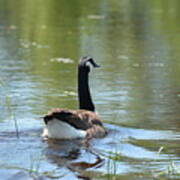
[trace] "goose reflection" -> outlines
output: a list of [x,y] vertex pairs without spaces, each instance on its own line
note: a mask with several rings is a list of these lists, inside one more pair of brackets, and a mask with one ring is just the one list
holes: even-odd
[[83,171],[85,171],[89,169],[90,168],[96,168],[101,167],[104,163],[104,159],[103,159],[97,154],[92,151],[90,145],[85,144],[81,139],[76,139],[75,141],[67,140],[54,140],[51,139],[47,140],[47,146],[45,150],[44,151],[46,157],[49,162],[56,165],[58,167],[56,168],[63,167],[64,167],[75,173],[79,177],[84,177],[83,175]]

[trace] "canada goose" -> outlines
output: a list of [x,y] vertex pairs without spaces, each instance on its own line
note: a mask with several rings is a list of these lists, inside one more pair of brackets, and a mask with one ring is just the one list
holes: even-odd
[[99,67],[91,57],[81,57],[79,64],[78,65],[78,94],[79,106],[79,110],[73,110],[63,109],[59,108],[51,110],[48,114],[44,116],[44,120],[46,127],[43,133],[43,137],[62,139],[85,138],[89,138],[98,137],[96,138],[102,137],[106,135],[106,131],[99,117],[95,112],[95,108],[91,98],[88,81],[88,75],[92,66],[93,68]]

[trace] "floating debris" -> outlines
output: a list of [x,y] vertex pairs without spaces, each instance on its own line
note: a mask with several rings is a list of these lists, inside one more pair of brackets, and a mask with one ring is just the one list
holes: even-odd
[[33,46],[37,46],[37,43],[36,42],[32,42],[31,45]]
[[128,60],[130,58],[128,56],[124,55],[120,55],[116,58],[121,59]]
[[17,28],[18,27],[14,25],[10,25],[9,28],[11,30],[16,30]]
[[104,19],[106,17],[104,15],[100,15],[92,14],[93,15],[88,15],[88,19],[93,19],[97,20]]
[[64,91],[64,94],[68,96],[77,96],[77,94],[75,92],[71,91]]
[[134,62],[133,67],[137,68],[141,66],[139,65],[141,64],[135,63]]
[[61,58],[53,58],[49,60],[52,62],[57,62],[62,63],[60,62],[65,63],[73,63],[75,62],[71,59],[69,58],[65,58],[59,57]]
[[164,67],[165,66],[164,63],[154,62],[156,63],[148,63],[149,66],[154,67]]
[[36,42],[29,42],[28,40],[20,39],[20,43],[23,48],[29,48],[33,47],[38,48],[48,48],[48,46],[47,45],[43,45],[39,44]]
[[20,39],[19,42],[20,40],[20,45],[24,48],[29,48],[30,46],[30,42],[26,41],[27,40]]
[[48,27],[45,25],[41,25],[41,29],[46,29]]

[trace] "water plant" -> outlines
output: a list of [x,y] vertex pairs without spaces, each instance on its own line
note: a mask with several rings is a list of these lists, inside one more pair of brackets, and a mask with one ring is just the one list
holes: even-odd
[[11,97],[7,95],[6,98],[6,105],[9,115],[10,119],[13,120],[16,134],[16,137],[19,138],[20,136],[19,131],[18,122],[16,118],[15,113],[12,108]]

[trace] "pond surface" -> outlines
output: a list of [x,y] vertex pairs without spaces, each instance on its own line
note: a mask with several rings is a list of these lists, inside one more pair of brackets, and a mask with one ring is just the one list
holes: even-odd
[[[172,179],[180,179],[180,62],[180,0],[157,0],[147,1],[139,0],[135,1],[125,0],[96,1],[86,0],[68,1],[64,0],[54,1],[33,0],[29,1],[20,0],[16,1],[0,0],[0,128],[0,179],[4,180],[29,179],[34,178],[51,180],[52,179]],[[91,90],[96,109],[101,117],[109,133],[105,138],[92,140],[87,148],[82,141],[43,141],[41,135],[44,124],[41,117],[52,108],[59,107],[74,109],[78,108],[76,89],[76,78],[78,58],[85,55],[90,55],[102,66],[91,73],[90,82]]]

